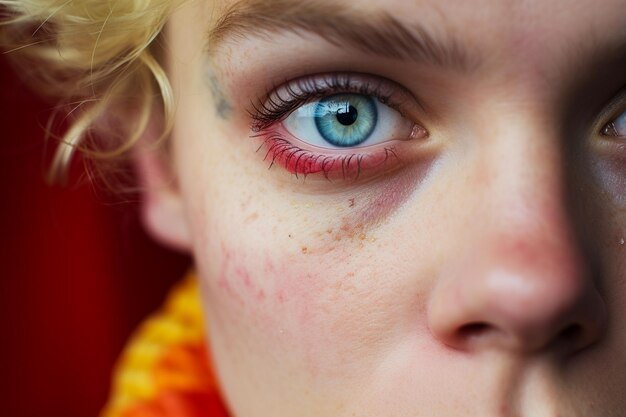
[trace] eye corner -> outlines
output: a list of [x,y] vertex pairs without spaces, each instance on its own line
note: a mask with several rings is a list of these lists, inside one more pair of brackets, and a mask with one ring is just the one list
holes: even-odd
[[624,136],[619,134],[613,121],[607,123],[602,127],[600,131],[600,135],[606,137],[617,137]]
[[418,123],[413,123],[412,130],[411,128],[411,133],[408,139],[411,140],[417,140],[421,139],[424,140],[429,138],[430,137],[430,133],[425,127]]

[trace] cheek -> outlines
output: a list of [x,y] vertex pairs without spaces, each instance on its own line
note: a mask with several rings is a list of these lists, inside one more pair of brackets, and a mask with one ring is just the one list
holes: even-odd
[[371,370],[364,363],[376,364],[405,329],[414,330],[414,318],[424,317],[423,312],[413,311],[423,304],[418,298],[425,290],[418,285],[411,285],[412,291],[406,291],[407,278],[413,284],[415,276],[428,274],[407,275],[402,271],[405,261],[430,256],[422,249],[408,252],[397,235],[410,232],[400,225],[395,216],[423,181],[430,161],[415,165],[383,182],[366,187],[346,187],[352,190],[332,195],[307,193],[293,185],[277,185],[252,144],[212,127],[212,140],[198,141],[194,125],[178,124],[180,142],[175,142],[180,168],[180,178],[194,239],[194,257],[202,282],[203,300],[213,347],[219,350],[219,366],[239,369],[237,375],[247,375],[253,367],[262,371],[254,374],[283,376],[282,380],[292,380],[296,372],[308,375],[307,382],[337,380],[347,376],[358,382],[360,376]]
[[[345,346],[346,352],[353,341],[343,336],[358,333],[356,319],[362,312],[355,299],[363,289],[355,285],[356,275],[340,251],[317,255],[303,251],[299,243],[287,244],[279,239],[265,238],[263,244],[255,245],[259,236],[269,236],[262,226],[251,226],[234,233],[220,233],[218,228],[213,236],[222,236],[210,245],[203,256],[199,256],[199,266],[204,282],[204,296],[211,321],[227,346],[246,356],[262,357],[263,361],[271,363],[271,357],[279,357],[288,362],[304,365],[312,376],[320,372],[320,360],[328,367],[329,351]],[[342,335],[341,341],[333,340],[333,335]]]
[[[378,230],[375,225],[383,215],[379,198],[348,197],[341,206],[331,206],[335,216],[319,215],[319,205],[288,201],[289,208],[270,210],[270,202],[263,202],[261,197],[244,197],[220,200],[223,214],[198,221],[197,233],[205,237],[196,252],[197,265],[203,280],[204,298],[212,332],[225,348],[240,357],[252,358],[269,366],[304,368],[310,378],[328,381],[328,377],[355,376],[365,371],[361,361],[379,357],[385,346],[393,342],[394,322],[401,316],[419,316],[399,310],[415,303],[398,302],[398,294],[407,293],[399,289],[402,280],[388,280],[395,263],[391,255],[399,252],[382,246],[386,238],[377,239]],[[388,188],[392,198],[399,202],[407,196],[402,184]],[[285,217],[270,214],[286,211]],[[376,210],[365,209],[373,205]]]
[[601,149],[592,161],[593,173],[602,190],[603,195],[608,198],[622,210],[626,210],[626,145],[617,146],[613,144],[605,147],[608,149]]

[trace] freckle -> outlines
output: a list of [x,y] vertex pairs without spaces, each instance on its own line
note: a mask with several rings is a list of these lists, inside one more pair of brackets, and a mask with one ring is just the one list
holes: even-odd
[[353,198],[351,198],[347,201],[349,201],[349,207],[351,207],[351,208],[355,206],[355,199]]
[[355,273],[353,272],[351,272],[347,274],[346,277],[350,278],[355,276]]
[[250,215],[245,219],[245,223],[250,223],[254,221],[258,218],[258,213],[254,212],[256,213],[254,213]]
[[302,247],[301,250],[302,254],[307,254],[308,252],[308,248],[306,247]]
[[332,288],[337,290],[341,289],[341,288],[343,285],[344,284],[340,281],[338,281],[333,284],[332,283]]

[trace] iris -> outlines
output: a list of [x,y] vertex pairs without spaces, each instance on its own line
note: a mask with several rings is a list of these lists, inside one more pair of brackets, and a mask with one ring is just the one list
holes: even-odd
[[378,116],[376,103],[373,98],[360,94],[335,94],[327,97],[319,101],[316,106],[314,112],[315,124],[317,129],[324,140],[337,147],[350,147],[362,144],[368,139],[376,127]]

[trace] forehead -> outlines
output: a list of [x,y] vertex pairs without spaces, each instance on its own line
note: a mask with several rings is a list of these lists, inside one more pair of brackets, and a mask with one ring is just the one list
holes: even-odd
[[541,64],[535,60],[567,58],[575,59],[587,53],[597,52],[598,47],[610,52],[620,48],[626,37],[626,16],[623,12],[626,0],[484,0],[458,1],[453,0],[433,1],[411,1],[393,0],[394,5],[387,8],[393,13],[395,7],[402,12],[404,17],[414,21],[426,21],[428,26],[435,26],[448,32],[453,32],[466,46],[489,52],[483,58],[502,64],[500,58],[513,59],[514,65]]
[[[217,7],[211,6],[216,22],[223,16],[244,10],[248,13],[270,14],[276,25],[275,29],[289,30],[292,23],[303,18],[311,9],[318,18],[338,15],[351,16],[358,27],[359,19],[375,20],[377,16],[388,16],[404,26],[423,29],[437,36],[445,36],[457,41],[460,47],[493,62],[505,58],[509,61],[517,56],[516,65],[531,61],[548,51],[559,56],[578,54],[600,48],[608,51],[619,49],[626,37],[626,14],[622,13],[626,0],[409,0],[353,0],[348,3],[339,3],[329,0],[318,0],[302,3],[298,0],[226,0]],[[280,19],[292,16],[292,21]],[[245,23],[254,26],[254,21],[249,21]],[[298,16],[298,9],[303,15]]]
[[[620,86],[626,67],[626,13],[622,13],[626,0],[352,0],[348,3],[329,0],[244,0],[215,2],[196,0],[206,5],[210,19],[202,23],[209,40],[208,49],[225,72],[245,74],[236,80],[236,85],[253,78],[259,69],[266,75],[269,84],[281,83],[301,73],[303,65],[315,72],[350,70],[379,73],[410,87],[415,79],[427,80],[424,75],[431,74],[429,86],[444,85],[456,91],[468,91],[519,100],[539,100],[546,103],[552,97],[565,104],[573,94],[584,94],[592,107],[590,91],[597,91],[597,103]],[[465,57],[472,71],[447,71],[454,65],[433,65],[433,60],[379,59],[402,43],[409,49],[420,42],[444,56],[455,50]],[[409,41],[397,34],[410,33]],[[327,48],[329,43],[340,49]],[[369,44],[375,49],[361,48]]]
[[[188,8],[185,17],[172,26],[177,42],[177,53],[187,50],[194,55],[191,43],[176,33],[200,28],[210,62],[219,75],[234,94],[247,88],[248,94],[264,95],[267,86],[278,85],[301,75],[304,67],[310,74],[332,71],[355,71],[382,75],[422,94],[432,90],[434,107],[444,91],[456,94],[463,92],[478,100],[488,96],[499,102],[542,103],[532,108],[547,114],[543,106],[554,102],[564,109],[575,106],[572,96],[583,97],[591,112],[624,84],[623,76],[626,72],[626,13],[622,13],[626,0],[353,0],[346,2],[331,0],[224,0],[216,2],[208,0],[191,0],[192,4],[204,8],[204,14],[197,8]],[[471,64],[460,71],[448,63],[421,57],[415,60],[388,56],[387,52],[402,44],[402,49],[421,48],[420,43],[432,51],[443,51],[442,56],[456,50]],[[264,85],[260,86],[258,73],[264,74]],[[190,18],[200,25],[188,25]]]

